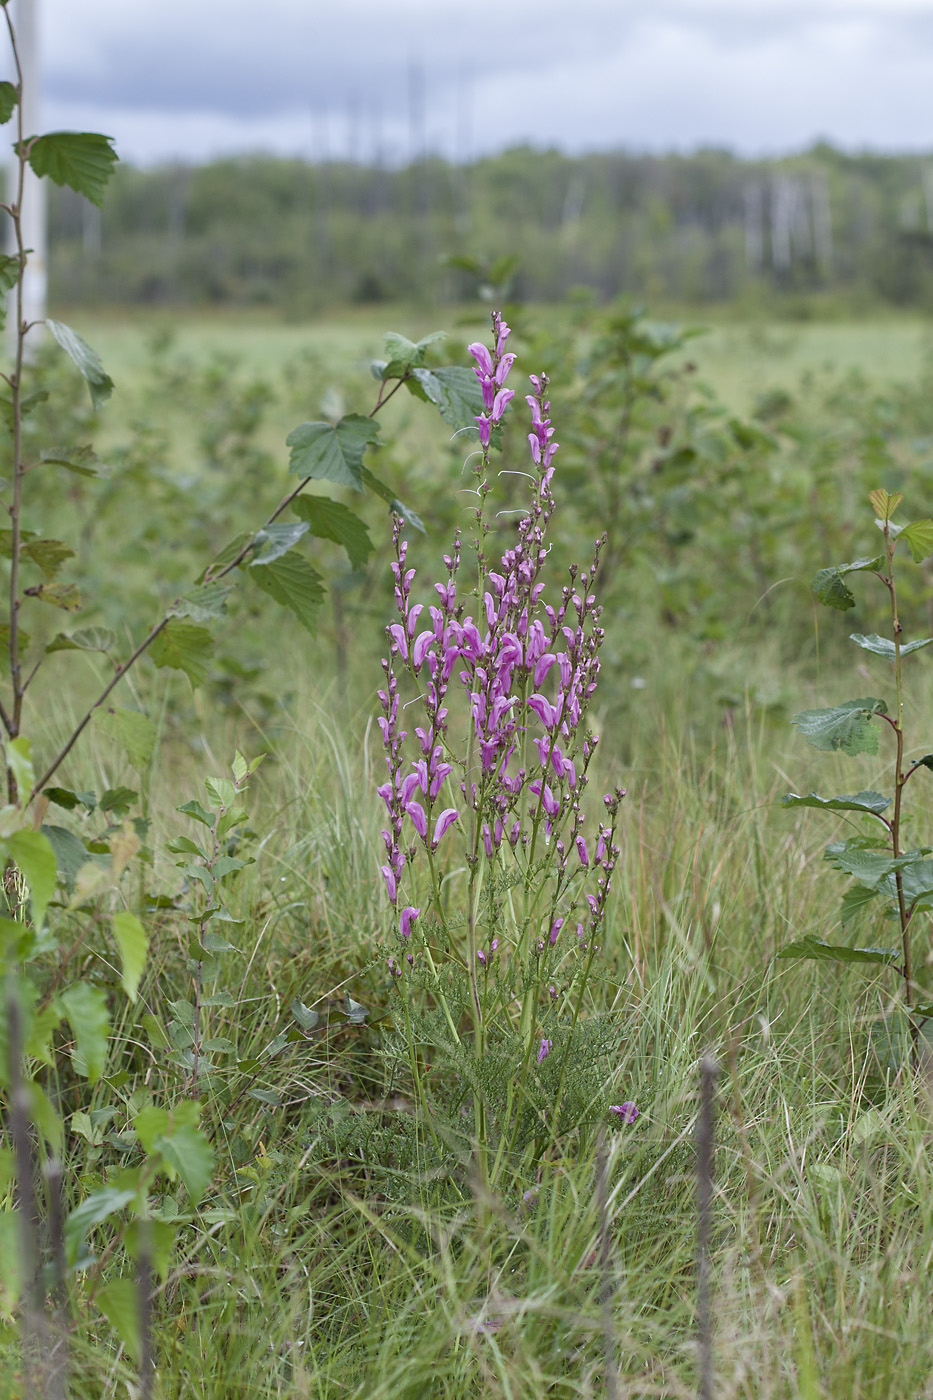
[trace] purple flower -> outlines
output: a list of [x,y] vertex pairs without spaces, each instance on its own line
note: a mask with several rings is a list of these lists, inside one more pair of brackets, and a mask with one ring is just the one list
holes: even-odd
[[575,843],[578,855],[582,865],[587,869],[589,866],[589,854],[585,839],[582,835],[578,835],[575,839]]
[[492,357],[488,348],[482,342],[475,342],[468,346],[468,352],[476,359],[478,367],[476,371],[478,378],[492,375],[493,371]]
[[609,1111],[618,1116],[623,1124],[632,1124],[639,1114],[639,1111],[634,1102],[626,1101],[620,1105],[610,1106]]
[[564,918],[556,918],[552,924],[549,935],[549,941],[552,948],[556,943],[564,922]]
[[381,868],[381,872],[386,882],[388,897],[391,903],[395,904],[397,896],[397,881],[395,872],[390,866],[384,865]]
[[440,841],[454,821],[458,820],[459,812],[454,808],[448,808],[443,810],[437,819],[434,830],[431,846],[432,851],[436,850]]
[[480,948],[477,952],[477,958],[484,968],[487,967],[487,957],[485,952]]
[[421,804],[415,801],[411,801],[407,805],[405,809],[412,821],[418,834],[422,839],[426,839],[427,833],[427,817]]
[[551,1039],[542,1039],[538,1050],[537,1059],[538,1065],[541,1065],[551,1051],[552,1043]]
[[406,906],[402,911],[400,918],[400,930],[401,936],[405,939],[409,941],[413,923],[419,916],[421,911],[420,907]]

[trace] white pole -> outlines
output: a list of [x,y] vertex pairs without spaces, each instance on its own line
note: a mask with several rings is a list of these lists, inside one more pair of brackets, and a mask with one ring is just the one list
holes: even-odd
[[[23,289],[23,315],[26,322],[42,321],[46,318],[47,295],[47,246],[46,187],[28,165],[25,172],[21,218],[24,247],[29,251]],[[23,81],[23,131],[25,139],[40,134],[40,93],[38,39],[39,0],[14,0],[13,15]],[[18,179],[18,162],[11,147],[9,158],[9,180],[10,198],[14,198]],[[7,317],[7,342],[9,348],[16,335],[15,313]],[[15,139],[16,113],[3,132],[9,141]],[[25,344],[34,352],[38,342],[38,331],[33,331]],[[12,310],[12,300],[8,300],[8,308]]]

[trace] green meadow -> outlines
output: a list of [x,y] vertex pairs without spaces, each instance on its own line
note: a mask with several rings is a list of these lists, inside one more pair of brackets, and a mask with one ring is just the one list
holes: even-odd
[[[602,669],[588,722],[599,735],[591,794],[623,784],[614,886],[575,1019],[595,1046],[578,1094],[638,1105],[631,1124],[587,1109],[560,1136],[539,1102],[536,1147],[502,1152],[499,1173],[481,1173],[463,1069],[446,1062],[426,1031],[410,1064],[394,1055],[403,1005],[386,958],[402,954],[382,875],[384,751],[376,721],[391,601],[391,518],[384,501],[334,486],[330,494],[361,514],[373,544],[365,563],[352,568],[334,540],[316,539],[308,554],[326,589],[313,633],[246,581],[231,596],[201,682],[144,658],[113,696],[154,726],[153,751],[135,756],[105,725],[90,724],[53,779],[60,794],[128,793],[109,818],[96,803],[48,804],[43,818],[106,860],[117,832],[138,819],[136,848],[116,889],[82,891],[77,864],[62,865],[50,912],[69,937],[39,960],[39,985],[57,988],[60,965],[105,991],[110,1016],[105,1071],[92,1082],[63,1026],[46,1063],[30,1062],[61,1117],[64,1209],[114,1184],[140,1151],[132,1127],[140,1111],[192,1099],[186,1007],[210,990],[199,1123],[210,1145],[209,1177],[197,1192],[171,1173],[149,1188],[156,1233],[147,1390],[141,1390],[138,1328],[110,1284],[134,1275],[133,1240],[119,1211],[86,1224],[84,1261],[42,1297],[49,1331],[67,1354],[67,1393],[84,1397],[154,1394],[170,1400],[301,1397],[311,1400],[637,1400],[698,1394],[702,1343],[711,1348],[716,1400],[930,1400],[933,1350],[927,1291],[933,1259],[933,1088],[923,1015],[912,1038],[896,960],[780,959],[781,949],[810,936],[848,949],[899,946],[891,883],[853,911],[845,890],[868,888],[824,851],[850,837],[875,854],[870,813],[780,806],[784,794],[891,792],[900,771],[888,726],[869,714],[870,740],[809,746],[792,716],[864,696],[886,697],[917,773],[904,793],[904,849],[928,855],[933,692],[927,652],[904,657],[901,711],[891,661],[847,640],[891,631],[885,591],[871,573],[845,575],[853,608],[820,607],[809,587],[816,572],[881,548],[868,491],[904,492],[898,521],[933,515],[933,342],[927,321],[905,314],[836,321],[658,318],[704,332],[683,341],[626,311],[525,307],[515,319],[516,395],[498,445],[487,549],[497,557],[515,537],[508,515],[527,500],[516,472],[528,467],[523,375],[548,369],[557,441],[551,593],[606,528]],[[292,486],[285,436],[300,423],[371,411],[384,332],[448,334],[428,363],[465,365],[467,341],[489,338],[487,313],[389,305],[345,310],[296,324],[258,312],[64,311],[115,379],[113,399],[93,413],[76,372],[45,350],[33,373],[51,395],[32,420],[45,441],[95,441],[108,473],[99,481],[65,473],[32,500],[36,530],[68,540],[85,607],[74,616],[34,605],[34,652],[77,626],[110,628],[124,655],[234,537],[257,529]],[[407,530],[419,599],[431,601],[453,530],[472,531],[463,441],[430,404],[400,392],[379,414],[381,442],[365,459],[426,526]],[[231,771],[236,752],[257,759],[230,852],[249,861],[229,877],[224,955],[191,963],[199,894],[191,802]],[[59,750],[114,668],[107,654],[48,653],[34,688],[28,732],[38,768]],[[697,1136],[701,1058],[718,1062],[710,1255],[711,1324],[697,1320]],[[8,1270],[0,1292],[0,1395],[30,1393],[21,1303]],[[144,923],[149,949],[136,1001],[124,997],[105,921],[114,899]],[[930,568],[898,552],[902,635],[925,640],[933,611]],[[933,1000],[930,897],[912,905],[913,1005]],[[466,867],[452,857],[444,875],[453,912],[465,901]],[[427,1016],[441,995],[427,983],[411,994]],[[16,1219],[15,1181],[1,1178],[6,1222]]]

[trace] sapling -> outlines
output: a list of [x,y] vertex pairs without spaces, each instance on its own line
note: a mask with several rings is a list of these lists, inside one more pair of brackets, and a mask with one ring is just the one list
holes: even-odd
[[898,973],[915,1056],[919,1026],[933,1011],[928,994],[915,982],[914,928],[920,914],[933,912],[933,847],[905,847],[905,796],[908,785],[922,769],[933,769],[933,753],[909,759],[914,747],[905,737],[903,665],[907,657],[933,644],[933,637],[904,641],[899,611],[896,572],[897,549],[904,544],[917,565],[933,554],[933,520],[925,519],[899,525],[892,519],[904,496],[878,488],[869,497],[883,541],[882,553],[819,570],[810,587],[822,604],[845,612],[856,604],[847,579],[858,573],[871,573],[887,591],[891,636],[852,634],[850,639],[861,649],[887,662],[894,685],[893,706],[876,696],[850,700],[833,707],[802,711],[790,721],[815,748],[853,755],[878,753],[880,729],[886,731],[893,746],[893,791],[888,795],[871,789],[832,797],[790,794],[781,799],[784,808],[804,807],[863,815],[868,826],[864,832],[827,846],[826,861],[855,880],[842,899],[841,921],[844,926],[863,916],[894,917],[900,935],[898,947],[854,947],[831,944],[811,933],[786,946],[777,956],[890,966]]
[[[490,1185],[523,1153],[531,1166],[572,1121],[600,1111],[602,1085],[573,1116],[564,1110],[570,1083],[593,1071],[606,1077],[604,1060],[581,1053],[580,1017],[618,858],[616,827],[623,788],[607,793],[594,835],[587,835],[585,796],[598,739],[588,726],[603,636],[595,588],[603,542],[598,540],[590,567],[571,566],[568,581],[551,603],[545,597],[555,451],[546,376],[530,376],[529,502],[500,561],[490,557],[487,501],[491,488],[493,439],[515,391],[505,385],[517,356],[507,349],[509,326],[495,314],[492,347],[471,345],[485,410],[477,416],[475,572],[472,577],[458,532],[430,602],[416,601],[401,520],[395,526],[394,596],[399,619],[388,626],[380,718],[388,776],[378,789],[387,809],[382,876],[396,922],[396,944],[387,966],[400,996],[397,1018],[420,1103],[430,1105],[423,1080],[424,1041],[432,1041],[469,1086],[480,1178]],[[432,1031],[417,1010],[424,993],[438,1014]]]

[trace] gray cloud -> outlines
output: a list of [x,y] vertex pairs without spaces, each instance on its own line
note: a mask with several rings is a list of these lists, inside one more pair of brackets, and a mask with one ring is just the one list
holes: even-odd
[[933,72],[933,14],[928,0],[584,0],[508,0],[473,11],[458,0],[395,0],[391,8],[374,0],[340,0],[332,6],[301,0],[265,0],[261,24],[248,0],[82,0],[38,0],[42,4],[46,111],[56,124],[95,124],[112,131],[129,156],[142,159],[258,147],[307,152],[326,127],[332,152],[377,145],[404,157],[411,145],[409,76],[413,68],[424,83],[425,128],[431,144],[453,153],[468,127],[471,149],[488,149],[526,138],[576,149],[626,144],[652,148],[724,144],[746,150],[788,148],[823,134],[846,145],[933,146],[933,115],[926,113]]

